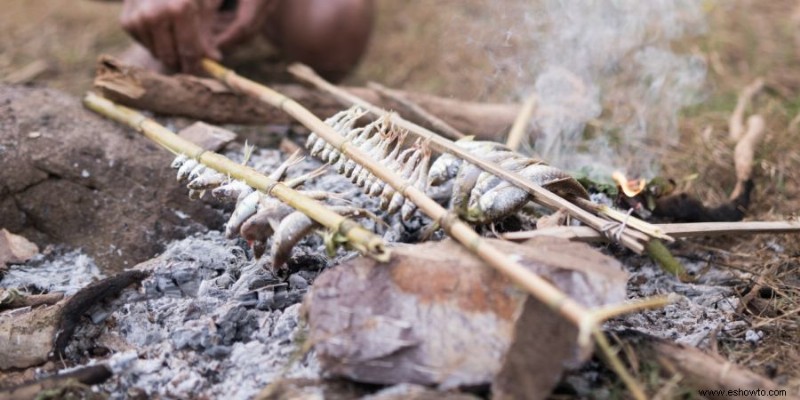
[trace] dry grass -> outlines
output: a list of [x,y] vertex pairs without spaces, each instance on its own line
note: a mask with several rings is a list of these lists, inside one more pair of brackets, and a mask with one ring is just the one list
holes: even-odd
[[[734,186],[733,145],[727,137],[727,122],[740,90],[760,75],[766,79],[768,88],[757,97],[747,113],[760,113],[767,121],[767,133],[756,155],[756,184],[749,219],[794,219],[800,206],[800,126],[797,120],[800,110],[800,74],[797,70],[800,51],[800,14],[797,0],[719,0],[709,12],[709,34],[679,46],[705,57],[709,66],[707,98],[700,104],[685,111],[680,128],[681,142],[667,150],[662,160],[664,175],[679,179],[697,174],[696,179],[682,182],[682,188],[712,203],[724,201]],[[515,2],[491,2],[487,0],[447,0],[435,2],[417,0],[402,2],[378,0],[379,14],[375,37],[359,71],[351,78],[351,82],[378,81],[388,86],[477,100],[515,100],[514,82],[526,72],[523,64],[505,62],[507,55],[521,53],[514,28],[521,17]],[[705,249],[715,248],[721,265],[752,271],[757,280],[734,283],[751,305],[742,310],[744,320],[767,335],[755,348],[738,336],[719,342],[718,351],[732,360],[800,390],[800,287],[800,242],[796,236],[766,236],[693,241]],[[36,82],[80,95],[90,86],[95,56],[103,52],[120,52],[129,42],[117,24],[119,4],[81,0],[4,0],[0,21],[0,79],[40,59],[50,67]],[[758,284],[758,295],[746,295]],[[490,22],[488,8],[495,15]]]

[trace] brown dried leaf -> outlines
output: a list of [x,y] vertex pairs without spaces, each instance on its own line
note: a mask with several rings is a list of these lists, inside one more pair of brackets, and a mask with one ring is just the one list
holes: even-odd
[[[324,370],[329,374],[368,383],[391,384],[406,382],[447,388],[489,384],[500,369],[527,296],[507,279],[451,240],[396,247],[391,262],[383,265],[362,257],[343,264],[320,275],[306,301],[311,340]],[[522,245],[492,239],[491,244],[517,257],[520,263],[548,279],[582,304],[593,306],[620,301],[625,298],[626,275],[616,261],[584,245],[554,238],[540,238]],[[559,376],[563,367],[579,365],[586,353],[579,353],[573,336],[553,313],[527,312],[521,322],[526,325],[526,337],[539,342],[536,353],[525,365],[529,375],[545,374]],[[567,332],[560,344],[548,340],[562,332]],[[557,354],[564,354],[565,360],[554,359]]]
[[39,253],[39,249],[35,244],[29,241],[24,237],[11,233],[5,229],[0,229],[0,265],[5,264],[10,264],[23,263]]

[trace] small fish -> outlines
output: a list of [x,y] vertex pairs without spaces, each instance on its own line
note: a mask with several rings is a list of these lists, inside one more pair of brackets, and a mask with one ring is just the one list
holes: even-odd
[[254,189],[242,181],[237,180],[233,180],[218,187],[212,191],[212,195],[216,198],[222,200],[234,201],[237,203],[241,201],[245,197],[254,191]]
[[[301,212],[296,211],[283,218],[275,231],[271,248],[272,262],[272,269],[280,269],[290,258],[292,250],[298,242],[314,230],[322,226]],[[329,209],[344,216],[358,215],[362,210],[356,208],[345,206],[333,206]],[[368,216],[369,212],[364,214]]]
[[186,181],[189,175],[194,168],[199,164],[196,160],[192,159],[187,159],[178,170],[177,179],[180,183]]
[[[402,205],[404,198],[402,194],[394,190],[390,185],[386,185],[386,188],[381,195],[381,208],[388,211],[390,214],[396,212]],[[416,145],[415,145],[411,154],[403,166],[400,175],[405,181],[409,181],[414,173],[422,156],[422,150]]]
[[240,230],[242,224],[249,218],[257,212],[260,200],[263,195],[257,191],[253,191],[241,200],[236,206],[230,218],[226,224],[226,237],[229,239],[233,239]]
[[273,234],[280,220],[294,212],[293,208],[274,198],[268,198],[263,201],[259,210],[242,224],[239,230],[240,235],[252,246],[253,242],[259,241],[266,242]]
[[274,270],[281,268],[288,260],[291,255],[291,251],[300,240],[319,227],[320,225],[301,212],[296,211],[283,218],[275,230],[274,238],[271,246],[272,266]]
[[[422,153],[423,151],[423,157],[420,162],[414,177],[412,179],[412,186],[424,192],[427,181],[428,170],[430,162],[431,152],[427,144],[423,144]],[[406,198],[401,208],[401,219],[408,222],[417,208],[417,205],[413,202]]]
[[202,164],[198,164],[195,168],[193,168],[188,177],[187,180],[191,181],[195,179],[205,172],[207,168],[206,166]]
[[194,190],[207,190],[216,188],[223,184],[227,180],[227,176],[214,170],[210,169],[206,169],[206,171],[202,174],[196,178],[190,181],[187,185],[188,188]]
[[185,154],[180,154],[173,160],[170,166],[173,169],[179,169],[188,158]]

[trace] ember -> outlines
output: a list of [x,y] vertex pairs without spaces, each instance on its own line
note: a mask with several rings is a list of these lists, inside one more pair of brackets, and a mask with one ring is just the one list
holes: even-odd
[[646,188],[647,182],[644,178],[629,180],[621,171],[616,171],[612,174],[612,178],[624,194],[628,197],[635,197],[639,194]]

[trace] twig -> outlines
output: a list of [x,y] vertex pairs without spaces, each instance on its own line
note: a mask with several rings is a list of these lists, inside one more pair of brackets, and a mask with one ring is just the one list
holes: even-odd
[[600,354],[606,363],[623,382],[631,393],[632,397],[638,400],[645,400],[647,397],[639,382],[630,374],[621,361],[603,333],[601,329],[596,329],[592,332]]
[[[440,150],[453,154],[525,190],[533,196],[534,200],[554,210],[564,209],[572,216],[598,231],[603,231],[607,229],[609,221],[602,219],[546,189],[531,182],[517,173],[505,170],[494,163],[485,161],[433,132],[406,120],[394,113],[390,113],[375,106],[327,82],[306,66],[299,64],[294,64],[289,67],[289,71],[297,78],[310,83],[318,88],[334,95],[347,106],[355,104],[378,116],[387,116],[396,125],[409,131],[419,137],[427,140]],[[626,229],[620,236],[619,240],[624,246],[637,253],[641,254],[645,250],[643,242],[648,238],[640,236],[634,236],[634,229]]]
[[435,221],[451,236],[491,266],[506,275],[514,282],[522,287],[534,297],[554,310],[576,325],[579,330],[579,346],[590,346],[591,332],[597,327],[599,322],[591,312],[547,281],[520,264],[507,254],[490,245],[468,225],[449,212],[419,189],[409,184],[397,174],[374,160],[361,149],[353,145],[331,127],[315,116],[295,101],[265,86],[238,76],[233,72],[210,60],[203,60],[203,66],[210,75],[224,82],[235,90],[250,95],[274,106],[288,113],[344,155],[363,166],[406,198],[415,203],[421,210]]
[[271,179],[255,170],[237,163],[221,155],[207,151],[175,134],[155,121],[146,117],[138,112],[116,104],[89,92],[84,99],[84,104],[92,110],[102,115],[130,126],[168,150],[176,154],[184,154],[213,169],[242,181],[262,192],[275,197],[308,216],[322,225],[347,238],[349,245],[363,254],[381,261],[388,261],[390,254],[383,241],[380,237],[362,227],[357,223],[332,211],[322,204],[296,191],[281,183]]
[[[675,237],[691,237],[728,235],[733,234],[800,233],[800,222],[796,221],[748,221],[744,222],[719,222],[663,224],[656,225],[666,233]],[[571,227],[565,226],[536,230],[504,233],[502,237],[507,240],[525,240],[540,236],[554,236],[572,240],[587,241],[597,241],[608,240],[605,236],[588,227]]]
[[736,106],[730,117],[729,124],[729,134],[731,139],[738,141],[745,132],[744,118],[744,114],[751,100],[764,86],[764,82],[763,78],[759,77],[746,87],[743,90],[738,97]]
[[426,121],[432,127],[451,139],[459,139],[466,136],[446,122],[435,115],[427,111],[414,102],[409,99],[399,91],[390,89],[376,82],[371,82],[367,84],[369,88],[373,89],[381,95],[389,99],[398,103],[404,107],[419,120]]
[[526,99],[521,108],[519,113],[516,118],[507,138],[506,145],[516,152],[528,132],[528,127],[536,106],[537,100],[537,96],[533,94]]
[[756,114],[749,117],[747,121],[747,129],[745,134],[739,139],[734,151],[734,163],[737,181],[735,187],[730,196],[731,200],[738,198],[744,192],[746,183],[752,178],[753,164],[756,148],[763,136],[765,128],[764,118]]

